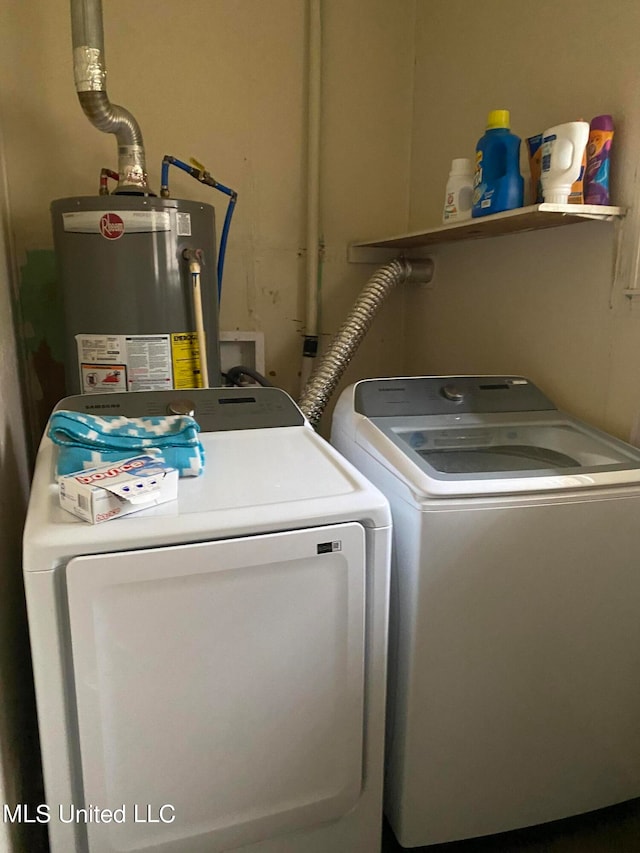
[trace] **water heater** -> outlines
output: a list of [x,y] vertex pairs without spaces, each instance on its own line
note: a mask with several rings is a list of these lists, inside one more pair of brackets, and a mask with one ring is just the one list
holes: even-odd
[[[66,358],[65,367],[67,394],[113,391],[159,390],[201,387],[201,357],[207,358],[209,386],[221,385],[219,350],[216,268],[215,208],[204,203],[143,195],[100,196],[57,199],[51,206],[55,248],[64,309]],[[194,292],[188,257],[196,253],[199,259],[201,307],[206,343],[206,354],[200,353],[196,325]]]

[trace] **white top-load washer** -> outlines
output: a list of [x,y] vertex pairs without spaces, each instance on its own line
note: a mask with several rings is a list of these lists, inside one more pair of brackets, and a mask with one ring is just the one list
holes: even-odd
[[331,442],[388,496],[392,507],[393,535],[388,731],[385,811],[401,845],[412,847],[495,833],[584,812],[640,796],[640,451],[559,411],[531,382],[521,376],[392,378],[362,381],[344,391],[334,412]]
[[213,853],[230,850],[265,853],[376,853],[380,850],[390,534],[390,515],[387,500],[310,427],[290,398],[276,388],[251,388],[81,396],[64,399],[57,408],[134,417],[194,409],[206,453],[206,470],[202,477],[180,480],[178,501],[92,527],[59,507],[54,473],[57,448],[45,437],[38,454],[24,539],[24,570],[47,801],[37,818],[48,823],[52,853]]

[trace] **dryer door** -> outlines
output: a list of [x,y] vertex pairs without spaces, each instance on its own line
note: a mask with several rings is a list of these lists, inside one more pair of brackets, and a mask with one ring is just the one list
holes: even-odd
[[84,797],[86,828],[90,853],[110,853],[121,850],[170,853],[214,853],[340,817],[357,803],[362,785],[364,658],[365,531],[354,523],[237,539],[75,558],[67,566],[68,597]]

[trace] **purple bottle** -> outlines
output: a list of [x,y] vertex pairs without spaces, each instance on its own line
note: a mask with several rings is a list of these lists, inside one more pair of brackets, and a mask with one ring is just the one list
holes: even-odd
[[590,131],[587,146],[587,162],[584,181],[584,198],[586,204],[610,205],[609,184],[609,171],[610,153],[614,131],[613,118],[609,115],[602,115],[594,118],[590,123]]

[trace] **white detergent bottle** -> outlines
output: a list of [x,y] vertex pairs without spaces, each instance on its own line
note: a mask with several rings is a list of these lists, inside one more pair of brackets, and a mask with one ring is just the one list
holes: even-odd
[[451,168],[446,188],[443,215],[443,224],[471,219],[472,209],[473,183],[474,171],[471,160],[466,158],[457,158],[452,160]]
[[546,130],[543,135],[542,146],[541,179],[544,201],[550,203],[567,203],[572,185],[579,178],[583,156],[589,136],[589,123],[581,121],[576,121],[555,126]]

